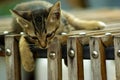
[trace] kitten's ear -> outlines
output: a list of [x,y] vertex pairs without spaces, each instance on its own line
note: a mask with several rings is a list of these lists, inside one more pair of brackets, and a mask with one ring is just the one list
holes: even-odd
[[61,12],[61,5],[59,0],[58,2],[57,2],[51,7],[50,12],[48,16],[48,22],[57,22],[55,21],[60,20]]
[[14,17],[15,17],[17,22],[21,25],[22,25],[22,27],[27,24],[29,24],[29,23],[31,19],[30,20],[31,16],[31,12],[29,11],[22,11],[10,10],[10,11]]
[[14,17],[15,17],[18,24],[20,24],[20,25],[26,33],[27,33],[32,36],[34,36],[34,26],[33,28],[31,21],[32,23],[32,18],[31,11],[22,11],[10,10],[10,11]]
[[14,10],[10,10],[10,11],[14,17],[18,18],[22,18],[22,12],[21,12]]

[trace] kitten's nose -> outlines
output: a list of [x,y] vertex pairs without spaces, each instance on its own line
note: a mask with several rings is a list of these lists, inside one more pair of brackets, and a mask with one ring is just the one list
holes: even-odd
[[41,42],[41,46],[42,48],[46,48],[47,44],[45,42]]

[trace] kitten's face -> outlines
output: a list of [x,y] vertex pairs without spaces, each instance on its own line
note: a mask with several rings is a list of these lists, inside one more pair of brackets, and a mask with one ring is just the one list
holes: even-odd
[[20,24],[24,31],[32,40],[36,45],[37,46],[41,48],[46,48],[52,40],[54,38],[56,31],[59,27],[60,23],[60,14],[61,16],[60,9],[60,2],[58,2],[54,4],[51,8],[47,9],[43,9],[31,11],[17,11],[13,10],[11,11],[14,16],[15,16],[18,23]]

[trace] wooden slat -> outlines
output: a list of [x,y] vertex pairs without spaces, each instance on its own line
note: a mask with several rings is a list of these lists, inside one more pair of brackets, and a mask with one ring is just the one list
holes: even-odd
[[67,53],[68,67],[68,80],[84,80],[84,76],[83,61],[83,51],[82,46],[79,40],[81,38],[77,37],[71,37],[68,39],[67,46]]
[[109,32],[109,33],[116,34],[114,33],[119,33],[120,29],[120,24],[112,24],[110,25],[108,26],[110,27],[107,27],[101,30],[78,30],[70,32],[68,35],[80,35],[81,32],[84,33],[82,32],[86,33],[87,36],[98,35],[102,35]]
[[0,52],[0,56],[4,57],[5,55],[5,53],[1,51]]
[[7,80],[21,80],[21,69],[20,65],[21,67],[20,62],[20,58],[18,50],[18,42],[16,38],[18,36],[12,35],[9,35],[5,36],[5,43],[6,55],[5,53],[6,61],[6,65],[7,69],[6,67],[7,71]]
[[48,80],[62,80],[62,66],[61,62],[62,58],[61,53],[61,49],[59,41],[56,37],[51,44],[49,46],[47,54],[48,60]]
[[[108,27],[105,28],[101,30],[79,30],[73,31],[66,35],[70,36],[74,35],[79,36],[83,36],[85,37],[81,39],[83,45],[90,43],[89,42],[89,37],[94,36],[106,36],[106,35],[110,37],[107,37],[105,42],[103,42],[106,46],[113,45],[112,43],[114,43],[110,40],[112,39],[114,35],[116,35],[120,34],[120,23],[115,24],[117,23],[113,24],[109,24]],[[111,33],[110,34],[110,35],[107,34]],[[106,42],[107,42],[107,43],[106,44]]]
[[92,73],[93,77],[92,75],[93,79],[91,80],[107,80],[106,72],[106,68],[105,55],[104,47],[102,43],[102,41],[100,37],[91,37],[90,40],[90,53],[91,61]]
[[116,76],[116,80],[119,80],[120,78],[120,36],[115,36],[114,39],[114,45],[115,53],[114,51],[115,59],[115,64]]

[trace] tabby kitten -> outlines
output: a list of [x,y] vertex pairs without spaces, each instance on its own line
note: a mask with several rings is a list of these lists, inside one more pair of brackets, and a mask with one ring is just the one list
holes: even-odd
[[84,21],[76,18],[72,15],[66,12],[61,10],[61,6],[59,1],[57,2],[53,5],[50,3],[43,1],[33,1],[29,2],[26,2],[18,4],[13,10],[10,10],[14,17],[15,17],[13,21],[14,32],[16,33],[20,33],[22,30],[25,34],[21,36],[19,43],[19,47],[20,51],[21,61],[23,66],[26,71],[30,72],[34,70],[35,64],[34,60],[33,55],[29,47],[29,44],[33,44],[38,47],[41,48],[47,48],[55,36],[60,34],[63,32],[69,33],[71,30],[82,29],[90,29],[92,30],[97,29],[101,29],[105,27],[105,25],[103,22],[97,21]]

